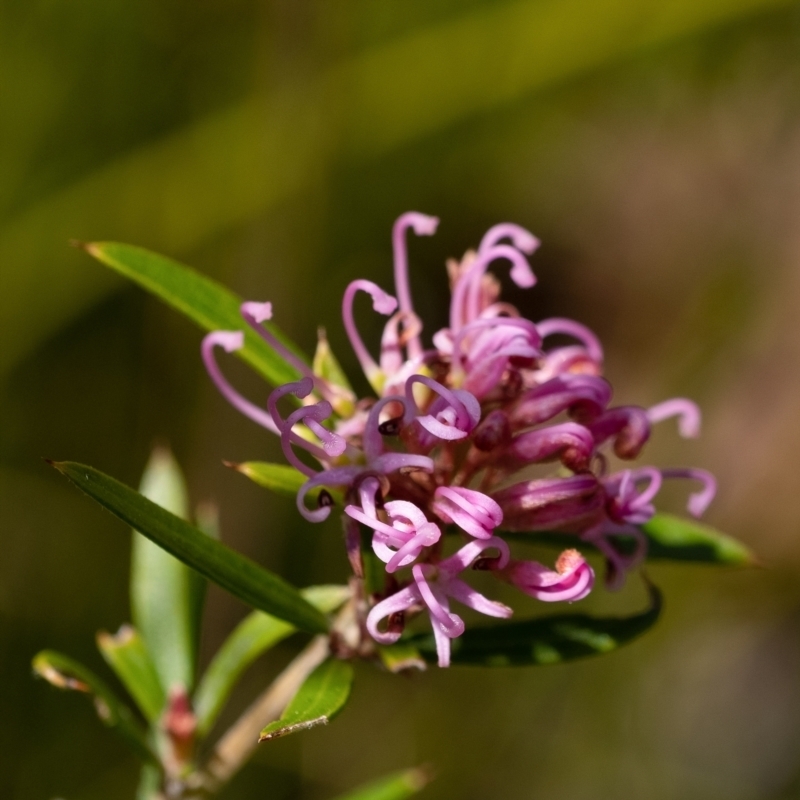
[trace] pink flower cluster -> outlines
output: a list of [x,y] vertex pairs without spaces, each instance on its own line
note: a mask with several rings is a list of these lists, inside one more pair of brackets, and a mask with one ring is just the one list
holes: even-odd
[[[364,628],[378,644],[397,642],[409,617],[426,611],[431,621],[441,667],[450,664],[450,641],[464,632],[464,621],[451,608],[451,599],[488,616],[506,618],[513,610],[470,587],[464,576],[471,569],[485,570],[543,602],[579,601],[593,589],[594,571],[577,549],[565,549],[552,570],[536,562],[513,560],[502,532],[558,531],[575,534],[601,552],[607,564],[607,584],[613,589],[645,558],[647,541],[639,526],[654,514],[653,502],[665,478],[687,478],[700,484],[687,503],[690,513],[701,516],[715,494],[715,479],[703,470],[638,467],[609,471],[610,454],[621,460],[637,459],[655,424],[675,416],[682,437],[698,436],[701,415],[692,401],[676,398],[650,408],[611,405],[612,388],[603,377],[603,350],[597,337],[580,323],[558,317],[532,323],[499,299],[500,285],[488,268],[509,264],[511,281],[526,289],[537,282],[528,260],[540,242],[522,227],[506,223],[490,228],[476,249],[448,266],[452,289],[449,327],[434,333],[430,347],[423,344],[421,322],[411,302],[406,234],[433,235],[438,219],[411,211],[398,218],[393,229],[395,297],[368,280],[355,280],[345,289],[342,312],[345,330],[376,397],[356,399],[350,388],[317,374],[287,348],[262,324],[273,316],[270,303],[243,303],[242,319],[300,373],[300,379],[272,391],[265,409],[242,397],[225,378],[215,360],[215,347],[231,352],[243,346],[243,332],[216,331],[205,337],[201,351],[209,374],[225,397],[241,412],[279,436],[287,461],[308,477],[297,498],[300,514],[315,522],[330,515],[334,494],[344,496],[345,542],[355,575],[363,578],[362,527],[370,531],[373,554],[385,564],[385,591],[369,598]],[[359,334],[353,304],[361,291],[371,298],[373,310],[387,317],[377,361]],[[530,465],[553,464],[547,477],[523,479],[518,473]],[[461,536],[461,546],[445,556],[447,530]],[[569,343],[551,345],[554,336]],[[303,450],[318,466],[299,456]]]

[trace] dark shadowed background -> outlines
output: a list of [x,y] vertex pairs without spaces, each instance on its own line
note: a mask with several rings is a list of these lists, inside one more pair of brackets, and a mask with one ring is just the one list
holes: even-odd
[[[653,566],[650,576],[667,591],[666,614],[654,633],[607,658],[525,671],[451,669],[404,679],[359,666],[353,702],[334,725],[264,746],[223,798],[322,799],[395,768],[430,762],[439,776],[422,798],[589,800],[786,800],[800,795],[800,230],[800,6],[776,0],[403,0],[227,0],[1,0],[0,19],[0,797],[12,800],[133,798],[136,764],[80,697],[58,693],[31,676],[30,657],[44,646],[66,650],[105,674],[93,636],[128,619],[129,532],[45,466],[42,457],[82,460],[135,485],[154,442],[169,442],[187,471],[193,499],[219,502],[224,540],[299,584],[343,579],[346,565],[336,524],[314,528],[300,519],[290,501],[272,497],[222,466],[221,460],[279,459],[277,443],[225,404],[202,371],[197,329],[73,248],[67,240],[118,239],[185,260],[252,299],[273,300],[278,324],[309,349],[321,324],[354,380],[358,374],[340,325],[339,301],[346,282],[362,275],[390,288],[390,227],[396,215],[410,208],[441,216],[438,236],[411,244],[416,304],[432,333],[446,321],[445,257],[461,255],[494,222],[510,219],[533,230],[545,243],[533,261],[539,286],[509,295],[533,320],[555,315],[579,318],[602,335],[618,402],[646,405],[676,394],[693,396],[704,410],[704,437],[686,443],[664,424],[648,449],[648,462],[699,465],[717,473],[721,489],[707,519],[754,547],[766,568],[734,571],[693,566]],[[209,597],[203,652],[205,660],[246,609],[215,589]],[[250,670],[226,720],[275,674],[296,645],[288,642]],[[619,597],[593,597],[586,608],[640,608],[645,603],[641,584],[633,579]],[[268,389],[242,367],[236,379],[260,400]],[[665,507],[680,511],[683,494],[665,493]],[[379,322],[366,316],[364,330],[377,338]]]

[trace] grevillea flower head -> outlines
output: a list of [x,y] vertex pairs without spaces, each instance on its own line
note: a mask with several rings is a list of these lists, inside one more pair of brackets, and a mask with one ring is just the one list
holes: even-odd
[[[264,408],[242,396],[228,381],[217,362],[217,348],[230,353],[244,346],[242,331],[216,331],[205,336],[201,352],[210,376],[226,398],[250,419],[278,436],[287,461],[307,479],[297,495],[298,511],[314,523],[331,516],[335,497],[343,496],[346,551],[361,590],[358,652],[369,651],[370,641],[385,645],[398,641],[408,621],[424,612],[432,625],[441,667],[450,663],[450,641],[464,633],[465,621],[450,608],[451,599],[489,617],[508,618],[513,610],[471,588],[466,575],[471,567],[494,576],[542,602],[579,602],[594,588],[594,570],[576,548],[564,549],[553,570],[535,561],[513,559],[503,531],[567,533],[601,555],[606,564],[606,585],[615,589],[646,555],[647,539],[640,527],[655,514],[655,502],[665,479],[682,478],[700,485],[688,498],[688,510],[699,517],[715,495],[714,478],[704,470],[640,466],[608,471],[611,457],[629,461],[641,455],[654,425],[675,417],[681,437],[698,436],[700,414],[693,402],[679,397],[648,408],[612,405],[612,386],[603,378],[604,352],[598,337],[581,323],[560,317],[533,323],[500,298],[499,268],[520,289],[537,284],[529,261],[540,241],[522,227],[506,222],[489,229],[475,249],[447,265],[452,289],[448,327],[435,332],[426,345],[424,326],[413,305],[407,243],[408,235],[433,236],[439,223],[436,217],[409,211],[396,221],[392,233],[395,293],[361,278],[346,286],[342,303],[343,327],[375,396],[357,399],[347,384],[307,365],[271,332],[272,304],[247,302],[241,306],[242,320],[296,371],[300,379],[274,389]],[[367,294],[374,312],[386,318],[380,343],[366,343],[359,332],[357,317],[369,307],[357,299]],[[364,583],[365,553],[382,564],[383,583],[369,595]],[[523,472],[536,465],[538,477]]]

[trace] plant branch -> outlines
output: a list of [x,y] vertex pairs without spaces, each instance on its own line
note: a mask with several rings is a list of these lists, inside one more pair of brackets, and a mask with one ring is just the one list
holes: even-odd
[[308,676],[329,654],[328,637],[318,635],[309,644],[283,671],[264,692],[240,717],[218,742],[205,767],[197,776],[201,785],[209,792],[216,792],[244,765],[258,745],[259,734],[266,724],[280,718],[281,714]]

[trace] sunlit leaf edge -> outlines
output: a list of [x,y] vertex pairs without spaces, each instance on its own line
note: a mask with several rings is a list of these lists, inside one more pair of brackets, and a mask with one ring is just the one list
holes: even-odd
[[303,730],[326,724],[342,710],[349,696],[353,678],[353,666],[348,662],[329,657],[311,673],[287,707],[280,719],[267,725],[262,731],[259,738],[260,742],[268,741]]
[[423,767],[418,767],[397,772],[376,780],[343,795],[338,796],[335,800],[405,800],[423,789],[433,778],[432,770]]
[[[664,513],[657,513],[649,523],[640,526],[648,540],[647,561],[673,561],[724,566],[751,566],[758,563],[757,558],[747,546],[730,536],[697,521]],[[511,532],[502,531],[503,537],[523,542],[556,547],[561,549],[573,547],[583,551],[596,551],[596,547],[575,534],[556,531]],[[621,547],[625,548],[626,536],[619,536],[617,541]],[[627,536],[628,542],[632,545],[634,541]]]
[[42,650],[33,658],[32,665],[34,672],[52,685],[63,690],[76,691],[93,698],[98,716],[104,724],[118,732],[143,761],[158,765],[158,758],[148,741],[145,729],[126,705],[120,701],[104,681],[83,665],[71,658],[53,650]]
[[96,643],[101,654],[108,665],[112,669],[149,722],[156,722],[164,708],[166,697],[155,666],[145,643],[139,632],[132,625],[122,625],[115,635],[101,630],[96,636]]
[[[293,625],[261,611],[254,611],[242,620],[226,639],[211,661],[201,678],[193,699],[193,703],[197,721],[198,734],[203,737],[212,727],[236,683],[247,668],[266,651],[297,631]],[[332,613],[350,596],[349,586],[309,586],[300,592],[310,603],[324,613]]]
[[[245,323],[240,314],[241,298],[221,284],[193,269],[174,260],[138,246],[115,242],[94,242],[81,245],[91,256],[156,296],[193,321],[205,331],[224,330],[243,330],[245,338],[244,347],[236,354],[252,366],[267,380],[276,386],[298,379],[297,371],[292,367]],[[268,322],[265,326],[297,356],[304,360],[302,353],[275,324]]]

